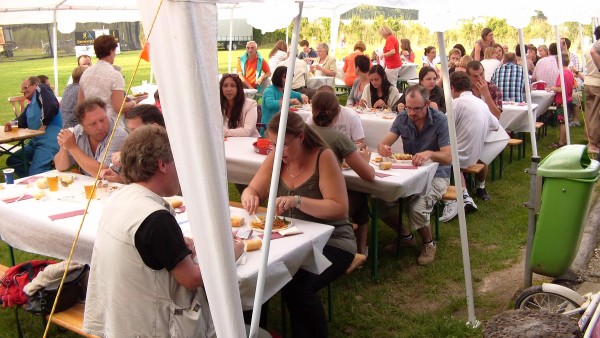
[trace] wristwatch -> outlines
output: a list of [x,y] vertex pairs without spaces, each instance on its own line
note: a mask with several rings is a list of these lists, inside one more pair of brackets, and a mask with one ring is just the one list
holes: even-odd
[[301,204],[301,195],[295,195],[295,207],[296,209],[300,208]]

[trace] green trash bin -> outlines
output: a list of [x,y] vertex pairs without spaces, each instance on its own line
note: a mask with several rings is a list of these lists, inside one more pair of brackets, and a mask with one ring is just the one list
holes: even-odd
[[538,169],[538,175],[544,178],[541,196],[541,206],[530,258],[530,266],[532,271],[545,276],[556,277],[563,275],[568,269],[576,256],[583,231],[585,221],[589,207],[590,198],[594,185],[597,181],[600,165],[598,161],[589,159],[586,145],[569,145],[556,150],[542,160]]

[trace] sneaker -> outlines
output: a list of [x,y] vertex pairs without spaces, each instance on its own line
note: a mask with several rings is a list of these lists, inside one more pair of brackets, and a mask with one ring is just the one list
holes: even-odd
[[468,195],[464,195],[463,197],[464,201],[464,206],[465,212],[467,212],[468,213],[477,211],[477,206],[474,202],[472,198]]
[[485,188],[477,188],[476,191],[476,196],[481,199],[485,201],[490,200],[491,198],[491,196],[487,194],[487,193]]
[[424,244],[422,248],[421,252],[417,260],[418,265],[424,266],[429,264],[433,262],[435,257],[436,249],[436,245],[433,241],[431,244]]
[[[410,239],[401,238],[400,241],[400,248],[404,248],[415,247],[417,246],[415,236],[414,238],[414,234]],[[397,251],[397,242],[395,239],[393,242],[387,245],[383,248],[383,250],[389,253],[396,253]]]
[[366,258],[367,259],[365,255],[358,253],[356,253],[354,258],[351,264],[345,272],[345,274],[349,274],[356,269],[362,267],[362,265],[366,262]]
[[457,216],[458,212],[457,206],[457,202],[455,201],[450,201],[449,203],[445,204],[442,214],[442,215],[439,219],[439,221],[443,222],[447,222],[451,220],[455,217]]

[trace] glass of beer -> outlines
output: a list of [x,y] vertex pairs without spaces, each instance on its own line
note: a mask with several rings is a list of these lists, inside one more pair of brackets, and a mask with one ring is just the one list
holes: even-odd
[[16,133],[16,131],[17,133],[19,128],[18,125],[18,121],[14,120],[11,120],[10,123],[11,127],[11,131]]
[[58,176],[54,174],[55,175],[49,175],[46,177],[49,190],[49,191],[54,192],[58,191]]
[[86,197],[86,199],[95,199],[94,182],[88,184],[84,184],[84,188]]

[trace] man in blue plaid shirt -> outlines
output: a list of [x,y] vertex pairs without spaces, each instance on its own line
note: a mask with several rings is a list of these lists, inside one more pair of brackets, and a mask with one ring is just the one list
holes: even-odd
[[496,69],[491,79],[492,83],[499,87],[505,100],[517,102],[524,102],[524,87],[523,70],[521,66],[516,63],[517,58],[515,53],[509,52],[504,54],[503,60],[503,64]]

